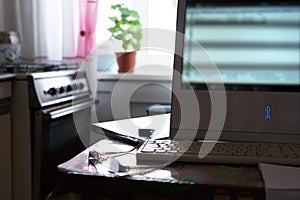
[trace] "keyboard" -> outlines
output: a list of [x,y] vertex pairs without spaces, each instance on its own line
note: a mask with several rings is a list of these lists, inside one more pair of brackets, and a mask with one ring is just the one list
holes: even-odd
[[283,164],[292,165],[300,165],[300,144],[287,144],[253,143],[225,142],[218,142],[186,141],[180,140],[176,141],[172,140],[156,140],[152,141],[146,141],[137,149],[137,164],[145,165],[152,164],[168,164],[175,161],[192,162],[199,162],[233,164],[256,164],[261,162],[264,163]]

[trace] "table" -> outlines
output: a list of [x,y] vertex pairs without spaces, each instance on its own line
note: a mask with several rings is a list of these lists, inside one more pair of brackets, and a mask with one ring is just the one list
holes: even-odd
[[[104,138],[81,153],[72,159],[58,166],[59,170],[66,174],[60,183],[59,183],[49,199],[118,199],[122,198],[127,199],[185,199],[183,198],[195,199],[264,199],[264,184],[257,166],[253,165],[242,166],[232,165],[222,165],[191,163],[172,163],[171,165],[160,168],[140,166],[136,165],[136,156],[134,151],[115,157],[122,165],[134,168],[127,173],[112,173],[108,172],[107,168],[101,164],[97,165],[97,173],[94,167],[88,165],[88,157],[89,151],[106,152],[124,152],[132,150],[132,146],[110,139]],[[102,124],[95,124],[94,126],[101,127]],[[165,117],[169,115],[161,115]]]

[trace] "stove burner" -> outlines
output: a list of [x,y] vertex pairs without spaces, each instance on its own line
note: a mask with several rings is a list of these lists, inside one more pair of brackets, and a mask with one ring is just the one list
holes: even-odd
[[0,65],[0,72],[7,73],[18,73],[37,72],[55,71],[64,70],[72,70],[80,68],[78,63],[4,63]]

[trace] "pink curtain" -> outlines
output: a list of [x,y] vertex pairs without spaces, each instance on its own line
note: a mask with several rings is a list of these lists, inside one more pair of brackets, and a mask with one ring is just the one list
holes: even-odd
[[98,4],[98,0],[80,0],[80,30],[78,43],[78,47],[77,56],[83,58],[84,58],[95,48],[96,44],[96,37],[95,33],[97,21],[98,12],[97,11]]

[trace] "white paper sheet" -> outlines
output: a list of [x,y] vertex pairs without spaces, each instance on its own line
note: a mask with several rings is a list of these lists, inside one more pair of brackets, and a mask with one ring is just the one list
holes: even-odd
[[298,167],[281,166],[279,165],[266,164],[260,163],[259,168],[262,174],[264,180],[266,191],[266,199],[269,200],[280,200],[284,199],[293,200],[299,200],[300,198],[300,168]]

